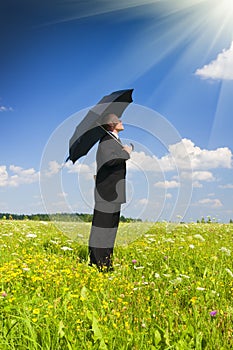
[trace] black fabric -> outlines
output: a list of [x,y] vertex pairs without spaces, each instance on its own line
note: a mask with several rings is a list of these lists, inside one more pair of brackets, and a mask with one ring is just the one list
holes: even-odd
[[107,271],[112,268],[112,262],[113,248],[103,248],[89,247],[89,251],[90,261],[89,265],[91,266],[94,265],[96,266],[102,271],[106,270]]
[[100,140],[96,156],[97,166],[97,170],[95,192],[95,205],[91,231],[89,241],[89,245],[90,265],[96,265],[101,270],[105,269],[109,270],[112,266],[112,258],[115,241],[120,218],[120,214],[121,204],[126,202],[126,190],[125,186],[126,166],[126,162],[130,157],[128,153],[123,148],[121,141],[117,140],[114,136],[107,134]]
[[102,125],[102,120],[104,115],[111,113],[113,113],[120,117],[131,101],[132,103],[132,95],[133,89],[127,89],[125,90],[116,91],[108,95],[103,97],[87,114],[81,122],[76,128],[74,133],[71,138],[69,142],[69,156],[66,160],[70,159],[74,163],[81,157],[87,154],[88,152],[93,146],[106,132],[98,125]]
[[96,188],[95,195],[95,201],[98,202],[105,201],[109,202],[124,203],[126,202],[126,191],[125,186],[126,166],[126,162],[130,157],[128,153],[123,149],[121,144],[117,140],[106,134],[100,141],[96,156],[97,164]]
[[101,205],[98,203],[95,208],[93,218],[91,232],[89,242],[89,247],[90,265],[94,264],[98,266],[99,269],[107,268],[108,270],[112,265],[112,257],[114,244],[119,223],[120,215],[120,205],[118,204],[115,205],[115,212],[110,212],[106,213],[102,211],[98,210]]
[[93,226],[98,227],[107,228],[111,228],[118,227],[119,221],[120,211],[112,213],[110,212],[107,213],[94,209],[93,222],[92,221]]

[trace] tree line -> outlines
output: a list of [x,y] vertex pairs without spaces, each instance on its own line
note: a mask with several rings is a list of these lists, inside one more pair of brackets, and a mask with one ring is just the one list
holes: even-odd
[[[0,214],[0,220],[23,220],[44,221],[55,221],[76,222],[92,222],[93,215],[92,214],[84,213],[66,213],[44,214],[31,214],[29,215],[23,214],[1,213]],[[121,215],[120,220],[122,222],[132,222],[143,221],[140,219],[128,218]]]

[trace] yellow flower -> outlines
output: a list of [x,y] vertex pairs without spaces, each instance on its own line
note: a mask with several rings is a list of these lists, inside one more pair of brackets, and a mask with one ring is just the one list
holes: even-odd
[[194,296],[194,297],[191,298],[190,301],[192,304],[195,304],[197,299],[198,298]]
[[125,328],[128,329],[129,329],[129,322],[126,321],[125,324]]
[[37,308],[33,310],[33,314],[38,315],[40,312],[41,311]]
[[16,298],[15,297],[11,297],[10,299],[9,297],[9,302],[12,303]]

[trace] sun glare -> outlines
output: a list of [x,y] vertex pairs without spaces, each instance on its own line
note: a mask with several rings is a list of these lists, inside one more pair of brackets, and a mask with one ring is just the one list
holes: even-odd
[[213,1],[215,2],[219,15],[221,15],[223,20],[232,21],[231,24],[232,27],[233,25],[233,20],[232,22],[233,14],[233,0],[222,0],[220,1],[218,0]]

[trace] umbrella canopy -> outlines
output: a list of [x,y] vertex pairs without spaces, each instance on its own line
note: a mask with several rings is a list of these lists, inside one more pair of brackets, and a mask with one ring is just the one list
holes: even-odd
[[69,145],[69,156],[66,160],[70,160],[74,163],[81,157],[87,154],[89,150],[93,147],[96,142],[105,135],[106,131],[102,126],[103,124],[104,116],[111,113],[116,114],[120,118],[122,114],[126,108],[132,101],[132,95],[133,89],[127,89],[113,92],[109,95],[104,96],[87,114],[81,122],[76,128],[74,133],[70,140]]

